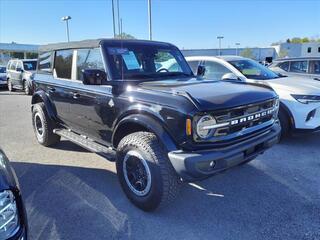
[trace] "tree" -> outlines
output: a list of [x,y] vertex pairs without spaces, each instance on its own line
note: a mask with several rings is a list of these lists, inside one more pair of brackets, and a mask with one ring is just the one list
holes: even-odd
[[298,37],[295,37],[291,39],[291,43],[301,43],[302,41],[302,39]]
[[286,41],[286,43],[291,43],[291,40],[288,38]]
[[116,34],[115,38],[118,39],[137,39],[135,37],[131,35],[124,32],[121,34]]
[[303,37],[305,38],[302,38],[301,42],[302,40],[302,43],[306,43],[310,42],[309,38],[307,37]]
[[287,51],[283,49],[281,49],[279,53],[279,57],[282,58],[288,57],[288,51]]
[[249,48],[246,48],[240,52],[240,56],[248,58],[254,59],[253,51]]

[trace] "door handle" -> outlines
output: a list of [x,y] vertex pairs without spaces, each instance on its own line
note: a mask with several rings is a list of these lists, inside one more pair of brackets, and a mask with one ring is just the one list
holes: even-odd
[[75,99],[76,99],[80,98],[80,94],[77,92],[72,92],[74,100]]
[[55,92],[57,90],[53,87],[48,87],[48,90],[51,92]]

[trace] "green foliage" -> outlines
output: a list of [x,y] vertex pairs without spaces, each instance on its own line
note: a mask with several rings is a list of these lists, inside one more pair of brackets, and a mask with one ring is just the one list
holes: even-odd
[[114,37],[117,39],[137,39],[135,37],[131,35],[124,32],[122,34],[118,34]]
[[249,48],[246,48],[240,52],[240,56],[248,58],[254,59],[253,51]]

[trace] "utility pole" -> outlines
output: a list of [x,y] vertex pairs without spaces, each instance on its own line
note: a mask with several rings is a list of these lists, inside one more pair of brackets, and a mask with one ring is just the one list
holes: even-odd
[[70,41],[69,34],[69,30],[68,21],[71,20],[71,16],[65,16],[61,18],[61,20],[66,22],[66,32],[68,43]]
[[122,26],[123,28],[122,22],[122,18],[120,18],[120,37],[122,40],[123,36],[123,29]]
[[221,36],[217,36],[217,38],[219,41],[219,54],[221,57],[221,40],[225,37]]
[[151,0],[148,0],[148,18],[149,34],[149,40],[152,40],[152,17],[151,4]]
[[236,44],[235,42],[236,48],[236,54],[238,57],[239,53],[239,49],[240,43],[238,41]]
[[112,0],[112,10],[113,24],[113,33],[114,39],[116,36],[115,23],[115,19],[114,4],[114,0]]
[[120,17],[119,2],[121,0],[117,0],[117,12],[118,26],[118,34],[120,35],[121,34]]

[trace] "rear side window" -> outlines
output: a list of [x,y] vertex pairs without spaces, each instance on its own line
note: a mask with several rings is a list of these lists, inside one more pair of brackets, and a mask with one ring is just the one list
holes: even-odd
[[302,73],[306,73],[307,71],[307,61],[292,61],[290,65],[290,72]]
[[56,77],[61,78],[67,79],[71,79],[72,66],[73,50],[60,50],[56,52],[55,57],[55,71]]
[[289,62],[283,62],[278,65],[278,66],[285,71],[288,71],[289,69]]
[[87,69],[96,69],[104,71],[104,66],[100,50],[99,48],[94,48],[96,49],[81,49],[77,50],[77,74],[76,79],[79,80],[83,80],[82,71],[82,70]]
[[40,53],[38,63],[38,71],[44,73],[48,73],[52,72],[52,57],[53,53],[51,52],[42,52],[44,53]]

